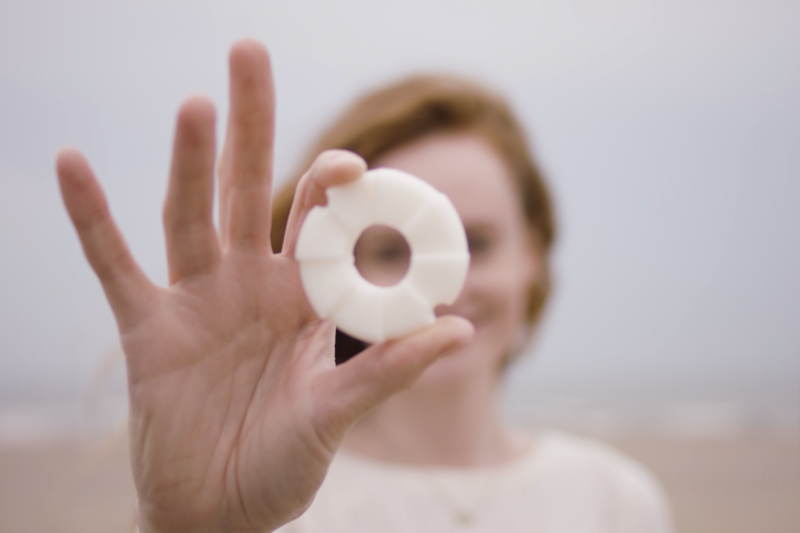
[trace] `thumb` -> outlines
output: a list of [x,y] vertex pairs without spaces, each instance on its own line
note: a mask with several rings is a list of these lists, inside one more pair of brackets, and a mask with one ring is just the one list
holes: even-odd
[[333,450],[347,430],[364,415],[388,397],[413,384],[426,368],[441,356],[467,343],[472,337],[474,329],[471,323],[462,317],[452,316],[442,316],[431,326],[402,338],[372,346],[354,358],[326,373],[320,384],[317,397],[320,416],[318,421],[323,424],[323,434],[330,436]]

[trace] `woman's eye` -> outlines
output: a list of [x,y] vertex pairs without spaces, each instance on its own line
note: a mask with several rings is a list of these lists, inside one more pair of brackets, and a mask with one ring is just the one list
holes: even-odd
[[398,269],[402,267],[407,268],[410,256],[410,249],[404,237],[397,230],[384,226],[376,225],[365,230],[356,243],[354,250],[354,254],[358,268]]
[[403,260],[404,262],[407,258],[409,252],[405,249],[400,247],[389,247],[387,248],[382,248],[377,250],[372,254],[375,260],[385,263],[389,263]]
[[491,250],[492,242],[490,238],[480,236],[478,237],[468,237],[468,245],[470,254],[474,256],[479,256],[487,254]]

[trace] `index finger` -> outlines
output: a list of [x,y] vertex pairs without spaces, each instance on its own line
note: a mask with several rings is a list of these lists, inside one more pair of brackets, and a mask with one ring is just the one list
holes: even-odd
[[242,40],[233,45],[230,54],[230,103],[228,137],[225,148],[229,150],[228,172],[225,197],[221,200],[227,203],[227,221],[221,221],[221,226],[227,229],[227,241],[230,246],[271,250],[270,239],[271,208],[270,204],[274,133],[274,93],[269,56],[263,45],[255,40]]
[[360,177],[367,169],[367,164],[361,157],[354,153],[343,150],[329,150],[319,155],[309,170],[299,181],[295,192],[284,236],[282,253],[293,258],[297,238],[303,221],[309,210],[316,205],[325,205],[327,201],[325,192],[328,187],[344,184]]

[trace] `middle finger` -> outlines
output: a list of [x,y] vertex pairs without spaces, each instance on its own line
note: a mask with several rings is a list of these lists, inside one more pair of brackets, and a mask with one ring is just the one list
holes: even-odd
[[221,209],[227,220],[221,222],[222,227],[227,228],[227,242],[230,246],[249,249],[270,250],[271,184],[274,132],[274,93],[268,53],[261,43],[253,40],[245,40],[234,44],[230,54],[230,121],[226,143],[227,171],[225,194],[226,209]]

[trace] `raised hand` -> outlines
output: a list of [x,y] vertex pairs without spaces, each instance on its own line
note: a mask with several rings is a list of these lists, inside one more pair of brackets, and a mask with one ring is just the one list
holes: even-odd
[[130,402],[131,459],[138,496],[137,516],[142,532],[270,531],[302,513],[311,501],[346,430],[377,403],[409,384],[439,355],[467,341],[473,329],[464,319],[443,316],[434,326],[402,339],[370,347],[364,354],[337,368],[334,363],[334,325],[315,316],[303,294],[293,250],[299,226],[311,206],[325,202],[325,188],[355,179],[366,169],[363,161],[349,152],[324,152],[299,183],[282,254],[273,254],[270,245],[270,204],[274,102],[268,55],[259,43],[245,40],[234,45],[230,55],[231,111],[221,173],[221,215],[219,236],[212,218],[215,155],[214,108],[204,97],[189,98],[179,110],[164,218],[170,287],[156,287],[137,266],[110,214],[102,190],[85,159],[74,149],[63,149],[56,161],[63,198],[89,261],[102,284],[116,318],[127,362]]

